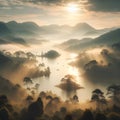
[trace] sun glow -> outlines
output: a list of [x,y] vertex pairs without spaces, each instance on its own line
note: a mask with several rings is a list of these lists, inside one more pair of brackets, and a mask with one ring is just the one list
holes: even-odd
[[78,12],[79,9],[77,4],[73,3],[69,3],[66,8],[67,11],[71,13],[75,13]]

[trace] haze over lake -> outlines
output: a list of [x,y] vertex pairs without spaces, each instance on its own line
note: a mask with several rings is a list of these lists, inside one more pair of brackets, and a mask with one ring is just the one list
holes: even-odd
[[120,2],[117,0],[105,0],[103,1],[97,0],[24,0],[1,0],[0,3],[0,120],[77,120],[88,120],[86,119],[95,120],[109,120],[120,119],[120,66],[120,14]]

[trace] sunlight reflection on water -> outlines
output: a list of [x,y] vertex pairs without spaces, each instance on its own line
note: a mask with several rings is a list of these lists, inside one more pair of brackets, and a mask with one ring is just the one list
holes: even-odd
[[[69,65],[69,62],[75,61],[75,60],[77,56],[77,54],[73,53],[69,53],[62,50],[55,48],[51,48],[57,51],[62,55],[56,59],[53,60],[39,57],[40,58],[37,58],[39,62],[42,62],[49,66],[51,71],[51,74],[49,78],[44,78],[44,81],[42,78],[38,78],[36,81],[39,79],[41,86],[40,84],[40,89],[38,90],[43,91],[41,90],[47,91],[51,90],[55,93],[60,96],[64,99],[66,99],[66,97],[60,89],[56,87],[55,86],[61,83],[61,79],[66,75],[69,74],[74,76],[75,77],[75,81],[74,82],[78,83],[81,87],[83,83],[83,79],[82,82],[79,75],[79,70],[75,67]],[[39,51],[41,51],[41,48],[39,48]],[[37,48],[36,51],[38,51]],[[42,51],[44,51],[43,48]],[[47,51],[47,49],[44,50]]]

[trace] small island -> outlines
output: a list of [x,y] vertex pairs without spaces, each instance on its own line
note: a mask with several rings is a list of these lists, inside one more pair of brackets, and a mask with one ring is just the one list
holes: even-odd
[[46,53],[41,55],[41,57],[45,57],[50,59],[54,59],[60,56],[60,55],[57,51],[53,50],[51,50],[47,52]]

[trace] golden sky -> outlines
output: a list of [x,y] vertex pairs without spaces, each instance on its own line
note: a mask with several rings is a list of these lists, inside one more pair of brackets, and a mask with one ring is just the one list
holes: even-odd
[[57,24],[61,25],[65,24],[73,26],[74,25],[81,22],[85,22],[91,25],[96,28],[112,27],[117,26],[117,27],[120,26],[120,0],[74,0],[0,0],[0,20],[3,21],[9,21],[14,20],[18,22],[32,21],[35,22],[40,25],[53,24]]

